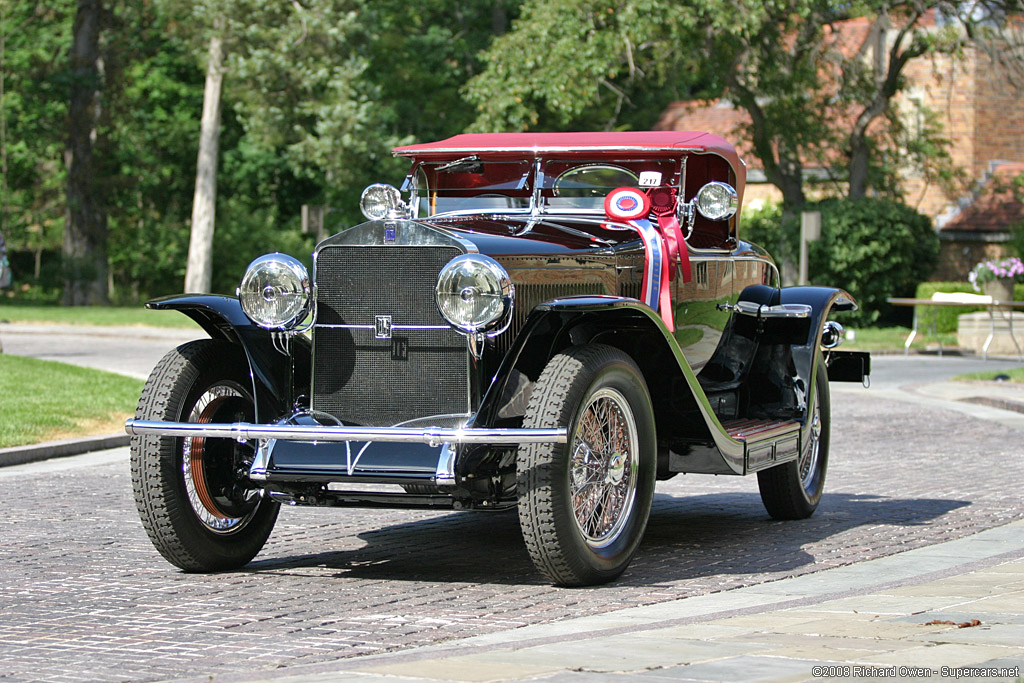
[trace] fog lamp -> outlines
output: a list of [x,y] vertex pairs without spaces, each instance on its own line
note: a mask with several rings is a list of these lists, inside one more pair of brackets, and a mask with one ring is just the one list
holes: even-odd
[[735,189],[725,183],[715,181],[707,184],[699,190],[696,199],[696,207],[698,212],[705,217],[712,220],[724,220],[730,218],[736,213],[738,206],[738,195]]

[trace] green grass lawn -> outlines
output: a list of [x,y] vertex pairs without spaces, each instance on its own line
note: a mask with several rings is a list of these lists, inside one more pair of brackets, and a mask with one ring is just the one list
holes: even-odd
[[0,299],[0,322],[21,323],[48,323],[121,326],[145,326],[183,328],[198,327],[191,319],[177,311],[153,311],[145,309],[142,305],[127,307],[101,306],[69,307],[53,305],[6,302]]
[[133,414],[143,385],[142,381],[113,373],[83,368],[57,362],[0,354],[0,448],[80,436],[118,433],[123,430],[123,421]]
[[[905,341],[910,332],[910,328],[900,327],[891,327],[887,328],[855,328],[855,339],[851,340],[848,338],[840,348],[842,350],[880,351],[903,351]],[[924,350],[930,347],[937,347],[936,336],[919,331],[911,345],[911,350]],[[944,348],[957,347],[956,333],[940,333],[939,337]]]
[[1008,376],[1009,380],[1002,380],[1017,383],[1024,383],[1024,368],[1014,368],[1012,369],[999,369],[961,375],[954,377],[955,380],[962,381],[995,381],[996,376],[1003,375]]
[[[75,436],[116,433],[123,428],[123,421],[133,413],[142,387],[141,381],[114,374],[57,363],[0,354],[0,448]],[[141,307],[75,307],[19,303],[0,300],[0,322],[81,324],[131,326],[191,327],[196,324],[180,313],[169,311],[149,311]],[[856,329],[855,340],[847,340],[841,348],[845,350],[901,351],[909,329],[900,327]],[[935,344],[935,339],[919,333],[912,348],[918,351]],[[942,335],[943,346],[955,346],[955,334]],[[1008,372],[1015,381],[1024,381],[1023,370]],[[970,379],[990,379],[1000,371],[993,371],[986,377],[970,377]]]

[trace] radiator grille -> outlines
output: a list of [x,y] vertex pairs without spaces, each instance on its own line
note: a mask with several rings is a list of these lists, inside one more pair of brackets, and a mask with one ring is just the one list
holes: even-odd
[[[465,414],[469,411],[467,339],[448,326],[435,308],[434,295],[437,274],[449,260],[463,253],[455,247],[360,246],[332,246],[322,249],[317,258],[317,323],[313,335],[314,360],[312,408],[328,413],[351,425],[388,426],[414,419],[441,414]],[[377,339],[373,327],[377,316],[390,315],[394,328],[390,339]],[[402,325],[436,325],[442,329],[404,330]],[[367,326],[338,328],[329,325]]]
[[513,319],[508,330],[494,339],[494,345],[498,354],[504,356],[510,349],[512,344],[524,325],[530,313],[537,305],[554,299],[572,296],[604,294],[604,288],[600,281],[563,284],[515,284],[515,303],[513,311]]

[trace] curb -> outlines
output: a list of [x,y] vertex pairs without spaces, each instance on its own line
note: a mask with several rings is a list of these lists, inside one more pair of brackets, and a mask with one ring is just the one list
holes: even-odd
[[962,402],[971,403],[1004,410],[1024,413],[1024,403],[1014,400],[1003,398],[999,398],[984,396],[977,396],[957,399]]
[[0,449],[0,467],[30,463],[54,458],[72,456],[95,451],[121,447],[129,445],[130,437],[126,434],[115,434],[89,437],[67,439],[31,445],[18,446]]

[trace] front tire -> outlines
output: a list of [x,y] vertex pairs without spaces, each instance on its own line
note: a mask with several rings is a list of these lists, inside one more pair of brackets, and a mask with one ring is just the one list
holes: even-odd
[[757,472],[760,494],[765,508],[773,518],[781,520],[792,520],[809,518],[815,511],[823,493],[828,462],[830,431],[830,398],[827,371],[823,358],[819,354],[815,364],[815,391],[809,400],[808,419],[809,423],[805,428],[805,437],[798,459]]
[[641,372],[630,357],[616,348],[597,344],[574,347],[553,357],[534,386],[524,422],[526,428],[568,427],[568,444],[543,443],[520,446],[517,462],[517,484],[520,522],[527,549],[536,567],[554,583],[565,586],[597,585],[614,579],[624,571],[639,547],[650,511],[656,476],[656,446],[655,423],[649,392]]
[[[236,569],[248,563],[262,549],[275,523],[280,505],[262,497],[246,476],[255,452],[251,446],[220,438],[145,436],[131,437],[131,471],[135,500],[144,527],[156,549],[171,563],[187,572],[206,572]],[[225,423],[252,422],[255,416],[249,367],[239,346],[209,339],[187,343],[166,354],[154,369],[144,387],[135,416],[140,420]]]

